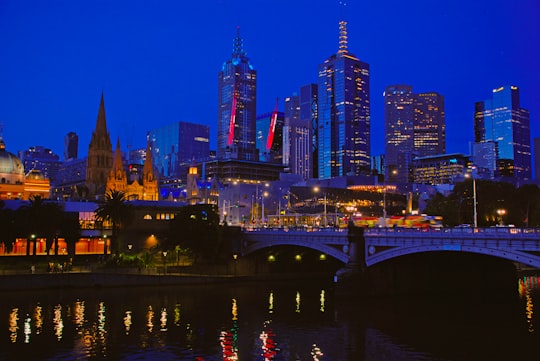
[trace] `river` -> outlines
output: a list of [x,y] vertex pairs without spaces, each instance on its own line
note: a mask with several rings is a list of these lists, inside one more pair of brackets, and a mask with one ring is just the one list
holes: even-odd
[[482,297],[478,295],[458,295],[439,297],[422,297],[384,298],[365,300],[356,296],[335,294],[331,279],[247,282],[231,284],[194,286],[70,289],[6,292],[0,293],[0,360],[243,360],[323,360],[334,361],[453,360],[537,360],[540,356],[539,318],[536,309],[540,300],[537,276],[518,279],[510,297]]

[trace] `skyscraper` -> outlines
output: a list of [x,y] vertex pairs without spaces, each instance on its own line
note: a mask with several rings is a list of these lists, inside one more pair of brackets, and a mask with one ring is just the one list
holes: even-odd
[[384,106],[385,149],[385,179],[395,182],[407,182],[409,178],[409,169],[407,160],[412,157],[414,146],[414,98],[411,85],[393,85],[386,87],[384,94],[385,101]]
[[256,146],[256,99],[257,79],[256,72],[250,62],[243,48],[243,41],[239,34],[241,29],[237,28],[237,35],[234,40],[232,57],[224,63],[218,75],[218,126],[217,155],[218,159],[232,159],[258,161],[258,156]]
[[415,157],[423,157],[441,155],[446,152],[446,131],[445,120],[444,97],[436,92],[422,93],[414,93],[411,85],[392,85],[386,87],[384,94],[385,103],[384,108],[385,132],[385,178],[391,181],[404,183],[413,181],[412,164]]
[[[515,86],[503,86],[493,90],[492,98],[475,104],[474,125],[475,143],[495,142],[496,166],[495,177],[509,177],[518,180],[526,180],[531,179],[531,155],[530,122],[529,111],[520,107],[520,97],[519,88]],[[474,154],[475,162],[482,154]]]
[[277,110],[277,103],[274,111],[259,115],[256,120],[257,147],[260,161],[283,164],[283,142],[284,120],[284,113]]
[[348,51],[346,21],[340,21],[339,26],[340,31],[339,40],[339,50],[319,65],[318,80],[318,124],[317,128],[318,150],[318,178],[326,179],[338,176],[368,174],[370,169],[370,114],[369,65],[361,61]]
[[78,135],[74,132],[69,132],[64,138],[64,159],[65,161],[73,159],[77,159],[78,155]]
[[152,145],[152,154],[153,162],[159,174],[164,177],[186,179],[189,166],[193,161],[200,162],[208,160],[209,156],[209,127],[205,125],[180,121],[150,131],[149,135]]

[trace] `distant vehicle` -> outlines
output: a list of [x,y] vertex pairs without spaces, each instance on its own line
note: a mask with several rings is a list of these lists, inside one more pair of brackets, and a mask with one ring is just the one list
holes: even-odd
[[454,227],[457,228],[469,228],[473,226],[470,224],[461,224]]

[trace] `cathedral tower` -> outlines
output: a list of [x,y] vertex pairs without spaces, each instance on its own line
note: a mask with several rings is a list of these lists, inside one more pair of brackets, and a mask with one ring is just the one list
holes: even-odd
[[112,166],[113,161],[112,146],[108,129],[107,130],[104,100],[104,94],[102,93],[95,129],[92,134],[90,145],[89,143],[88,153],[86,175],[86,185],[88,189],[88,198],[103,198],[105,193],[108,176]]

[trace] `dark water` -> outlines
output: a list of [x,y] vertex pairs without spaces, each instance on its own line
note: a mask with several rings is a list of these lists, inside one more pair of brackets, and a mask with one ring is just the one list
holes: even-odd
[[539,297],[537,278],[527,278],[502,297],[475,295],[381,299],[366,301],[354,296],[335,296],[331,282],[314,281],[262,282],[227,285],[110,289],[90,289],[0,293],[0,360],[312,360],[353,361],[426,360],[540,360],[540,347],[538,307]]

